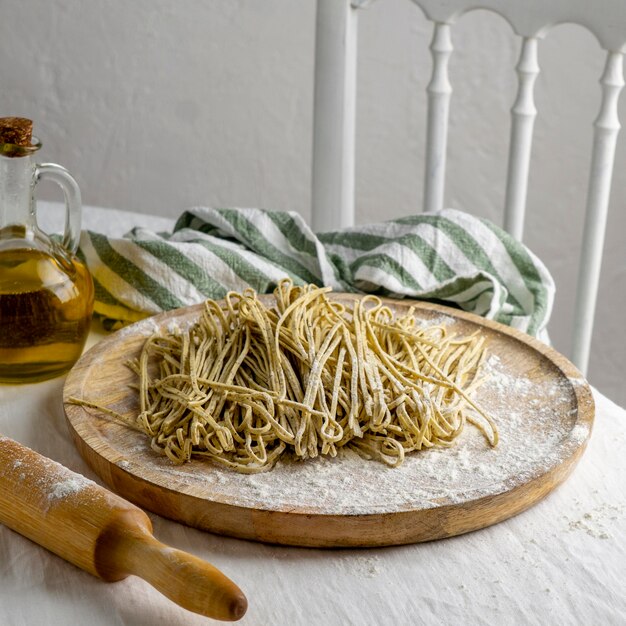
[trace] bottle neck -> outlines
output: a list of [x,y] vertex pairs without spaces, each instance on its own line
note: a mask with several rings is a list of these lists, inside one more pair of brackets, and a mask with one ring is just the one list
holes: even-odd
[[9,226],[18,225],[24,226],[28,230],[36,226],[34,197],[33,193],[35,170],[35,166],[32,155],[9,157],[0,154],[0,230]]

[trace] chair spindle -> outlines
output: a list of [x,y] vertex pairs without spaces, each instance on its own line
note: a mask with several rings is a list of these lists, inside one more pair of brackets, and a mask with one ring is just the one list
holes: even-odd
[[354,225],[354,189],[357,35],[357,11],[347,0],[318,0],[317,9],[314,116],[312,203],[312,226],[315,231],[326,231]]
[[601,80],[602,98],[599,114],[594,123],[594,130],[592,156],[587,197],[587,204],[579,271],[575,310],[572,361],[585,375],[588,364],[600,271],[617,137],[621,126],[618,115],[618,99],[624,85],[623,70],[623,53],[609,51]]
[[443,208],[448,123],[449,117],[449,106],[452,90],[448,73],[448,63],[453,50],[450,33],[450,25],[445,23],[435,23],[432,41],[430,47],[433,63],[433,68],[430,82],[427,87],[428,99],[425,178],[424,185],[424,211],[437,211]]
[[523,232],[530,160],[535,117],[537,113],[534,101],[534,85],[539,72],[539,67],[537,59],[537,39],[533,37],[523,37],[520,57],[516,69],[518,76],[518,89],[517,96],[511,111],[511,129],[504,218],[504,229],[514,237],[521,240]]

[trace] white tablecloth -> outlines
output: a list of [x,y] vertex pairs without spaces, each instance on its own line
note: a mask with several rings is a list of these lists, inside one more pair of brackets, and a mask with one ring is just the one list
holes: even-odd
[[[626,412],[595,391],[596,419],[593,434],[586,453],[566,483],[529,511],[495,526],[460,537],[412,546],[363,550],[315,550],[270,546],[208,534],[150,514],[157,539],[210,561],[239,584],[249,599],[249,611],[240,623],[248,625],[323,625],[438,624],[462,625],[557,624],[621,625],[626,623]],[[142,625],[147,624],[196,625],[212,623],[175,605],[135,576],[114,584],[103,583],[0,525],[0,625]],[[0,432],[101,483],[79,456],[68,436],[61,400],[63,378],[27,386],[0,386]],[[139,223],[159,229],[167,228],[171,221],[126,213],[88,209],[84,226],[116,235]],[[43,207],[56,215],[59,207]]]

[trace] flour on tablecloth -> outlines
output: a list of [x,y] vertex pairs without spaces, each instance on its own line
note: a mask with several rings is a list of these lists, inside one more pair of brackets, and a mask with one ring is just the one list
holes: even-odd
[[[625,501],[620,502],[618,501],[611,503],[605,502],[594,507],[576,516],[574,520],[564,515],[563,517],[567,530],[583,532],[592,537],[599,539],[610,539],[613,537],[606,531],[610,521],[626,517],[626,506]],[[582,503],[578,501],[574,503],[581,507]]]

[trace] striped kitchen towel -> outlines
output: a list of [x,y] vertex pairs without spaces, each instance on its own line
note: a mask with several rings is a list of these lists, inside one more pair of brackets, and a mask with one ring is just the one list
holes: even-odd
[[295,284],[312,283],[331,286],[333,290],[442,301],[544,338],[554,298],[554,282],[544,264],[522,244],[489,221],[450,209],[319,234],[315,234],[297,213],[244,209],[193,208],[181,214],[172,233],[157,233],[137,227],[121,239],[83,230],[79,252],[91,271],[96,289],[95,313],[123,324],[155,313],[200,302],[207,298],[220,299],[229,291],[251,287],[259,293],[270,292],[281,278],[290,277]]

